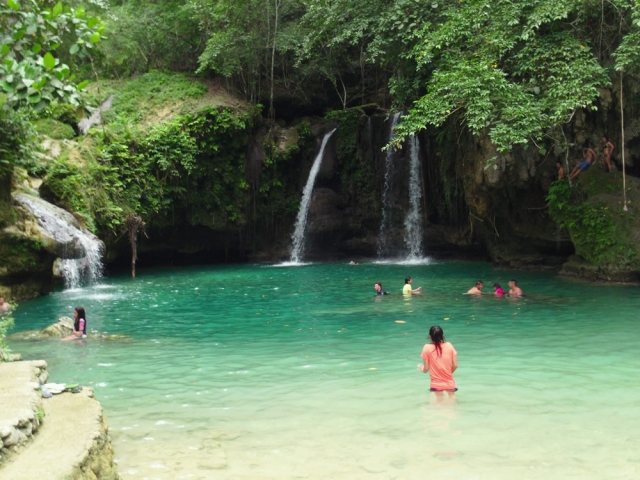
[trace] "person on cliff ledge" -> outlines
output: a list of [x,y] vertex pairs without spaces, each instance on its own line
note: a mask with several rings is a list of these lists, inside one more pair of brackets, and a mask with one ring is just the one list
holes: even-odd
[[614,152],[615,147],[609,139],[605,136],[602,137],[603,151],[604,163],[606,172],[611,172],[612,168],[613,150]]
[[11,305],[7,302],[5,301],[4,297],[0,297],[0,313],[2,313],[9,312],[11,309]]
[[484,286],[483,282],[480,280],[478,280],[475,285],[475,286],[470,289],[465,293],[468,295],[482,295],[482,290]]
[[66,337],[62,338],[62,341],[65,341],[77,339],[83,339],[87,337],[86,332],[86,328],[87,324],[86,319],[86,315],[85,311],[83,307],[77,306],[79,307],[75,307],[73,314],[74,320],[73,334]]
[[557,168],[558,176],[558,180],[562,180],[566,177],[566,173],[565,169],[560,162],[557,162]]
[[405,280],[405,284],[403,288],[403,293],[405,296],[409,296],[419,294],[423,293],[422,292],[422,287],[418,287],[417,289],[413,289],[412,286],[412,278],[410,277],[406,277]]
[[586,145],[583,149],[583,161],[576,165],[570,175],[570,179],[574,179],[581,173],[587,170],[590,166],[596,162],[596,152],[591,148]]

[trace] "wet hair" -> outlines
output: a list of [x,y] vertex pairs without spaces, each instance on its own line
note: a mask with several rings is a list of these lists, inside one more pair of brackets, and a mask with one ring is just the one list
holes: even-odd
[[405,284],[406,284],[410,283],[408,282],[411,281],[412,277],[405,277]]
[[442,347],[441,345],[444,341],[444,334],[442,328],[439,326],[431,326],[429,333],[432,342],[435,346],[435,351],[438,351],[438,356],[442,356]]
[[82,318],[83,319],[86,321],[86,315],[84,307],[78,306],[73,309],[78,313],[78,319]]
[[381,286],[380,287],[382,290],[382,286],[381,282],[375,282],[374,286],[375,285]]
[[510,282],[514,283],[513,284],[517,286],[517,281],[515,279],[511,279]]
[[475,285],[476,285],[476,287],[480,285],[484,285],[483,281],[479,280],[478,280]]
[[499,283],[494,283],[493,288],[501,288],[501,287]]

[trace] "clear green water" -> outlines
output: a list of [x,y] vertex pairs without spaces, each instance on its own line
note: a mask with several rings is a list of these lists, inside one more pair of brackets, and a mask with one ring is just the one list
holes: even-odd
[[[16,330],[42,329],[78,304],[86,306],[89,328],[131,336],[131,340],[78,342],[14,341],[10,346],[28,358],[45,358],[50,366],[51,381],[76,382],[93,386],[105,410],[123,478],[243,478],[450,478],[459,479],[638,478],[640,473],[640,388],[637,383],[640,360],[638,353],[640,288],[579,283],[544,273],[517,273],[527,299],[472,298],[461,295],[480,277],[487,286],[498,280],[505,286],[511,274],[480,263],[437,263],[419,266],[318,264],[301,267],[235,266],[141,272],[140,278],[109,278],[96,287],[54,294],[21,304],[16,315]],[[428,377],[415,370],[430,325],[440,324],[458,352],[460,368],[455,375],[460,389],[456,405],[437,405],[428,390]],[[405,300],[400,293],[406,274],[427,293]],[[378,280],[395,296],[373,297],[373,283]]]

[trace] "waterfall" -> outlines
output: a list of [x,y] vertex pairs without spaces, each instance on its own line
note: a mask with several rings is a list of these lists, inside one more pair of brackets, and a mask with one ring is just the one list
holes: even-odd
[[[396,149],[390,146],[386,153],[385,164],[385,178],[382,193],[382,218],[378,240],[378,257],[382,258],[389,255],[388,248],[387,232],[390,227],[391,190],[391,186],[393,179],[394,171],[393,166],[393,160]],[[398,112],[393,115],[390,127],[388,143],[391,143],[395,135],[394,129],[399,123],[401,112]]]
[[14,200],[30,211],[37,220],[37,225],[43,246],[47,250],[60,257],[58,268],[64,277],[67,288],[76,288],[84,284],[95,282],[102,276],[102,260],[103,244],[97,237],[81,227],[75,217],[68,212],[37,197],[22,193],[18,193],[13,196]]
[[84,284],[91,284],[98,280],[102,275],[103,266],[101,261],[103,248],[102,244],[99,240],[92,238],[80,231],[82,235],[78,237],[79,241],[83,248],[85,253],[85,257],[70,259],[63,259],[61,267],[67,288],[76,288]]
[[324,154],[325,148],[330,138],[337,128],[334,128],[324,136],[319,152],[316,157],[310,171],[308,179],[304,189],[299,211],[296,219],[295,228],[292,238],[293,245],[290,262],[294,263],[300,263],[304,248],[307,219],[311,203],[311,199],[316,177],[320,168]]
[[405,235],[404,240],[408,250],[407,260],[417,260],[423,257],[422,244],[423,230],[421,210],[422,190],[419,150],[420,147],[418,138],[414,135],[411,139],[410,144],[410,167],[409,190],[409,210],[406,215],[404,223],[405,229]]

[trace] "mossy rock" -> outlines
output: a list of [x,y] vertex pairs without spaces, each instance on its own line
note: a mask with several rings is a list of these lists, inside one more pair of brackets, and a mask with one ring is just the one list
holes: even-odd
[[69,125],[53,119],[41,119],[33,122],[37,132],[42,135],[45,135],[53,139],[60,140],[66,140],[74,138],[76,134],[72,127]]

